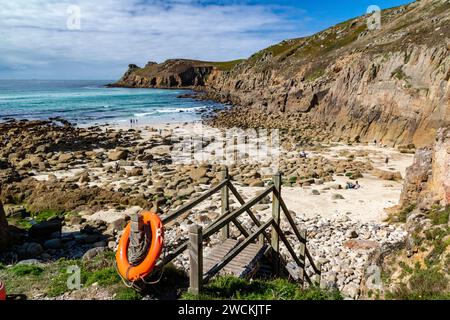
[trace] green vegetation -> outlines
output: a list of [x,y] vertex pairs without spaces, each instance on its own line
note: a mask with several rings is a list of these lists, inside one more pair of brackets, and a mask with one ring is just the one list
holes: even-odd
[[272,46],[266,49],[266,51],[270,52],[274,58],[275,57],[278,56],[284,53],[291,53],[298,49],[299,47],[298,40],[300,39],[294,39],[292,40],[288,40]]
[[33,219],[38,223],[43,222],[56,218],[62,217],[64,216],[64,212],[63,211],[53,210],[44,210],[46,211],[41,211],[36,213],[32,215]]
[[7,219],[9,224],[17,227],[24,230],[28,230],[30,229],[32,225],[30,221],[26,219],[18,218],[9,218]]
[[411,78],[404,73],[402,66],[398,66],[391,74],[391,78],[395,78],[399,80],[407,80]]
[[449,220],[450,212],[450,206],[448,206],[444,209],[443,209],[438,206],[436,206],[432,208],[432,210],[428,213],[428,217],[432,220],[433,225],[440,225],[447,224]]
[[319,67],[319,68],[314,70],[310,70],[309,72],[305,77],[305,79],[309,81],[313,81],[321,77],[325,74],[325,68],[323,67]]
[[410,270],[411,275],[407,283],[401,283],[400,286],[391,292],[387,292],[386,296],[388,299],[405,300],[444,300],[442,299],[450,300],[450,293],[447,289],[449,281],[444,274],[437,267],[421,268],[418,263],[413,270]]
[[25,230],[29,230],[32,225],[32,221],[39,223],[47,221],[56,218],[62,218],[73,213],[55,210],[45,210],[38,212],[34,213],[27,211],[24,218],[18,217],[12,217],[8,218],[8,223],[17,227]]
[[120,277],[115,269],[116,268],[110,267],[112,268],[101,269],[96,271],[89,275],[85,284],[87,286],[94,284],[92,283],[97,283],[102,286],[106,286],[118,283],[121,281]]
[[236,299],[243,300],[341,300],[342,297],[338,291],[325,291],[315,287],[303,290],[296,284],[283,279],[277,279],[268,281],[260,280],[251,281],[231,276],[227,276],[214,279],[204,288],[204,292],[199,295],[195,295],[188,293],[182,294],[182,299],[189,300],[195,299],[208,300]]
[[16,276],[23,276],[28,275],[37,276],[41,275],[44,270],[40,267],[35,265],[30,265],[24,264],[26,265],[19,265],[13,266],[10,270],[10,272]]
[[240,60],[236,60],[224,62],[212,62],[213,65],[217,68],[222,71],[229,71],[235,67],[235,66],[243,61],[243,59],[238,59]]
[[86,288],[95,283],[111,291],[119,290],[122,284],[119,276],[114,268],[114,252],[108,252],[99,255],[91,260],[83,261],[79,259],[73,260],[61,259],[55,262],[37,265],[17,265],[7,268],[0,268],[0,277],[5,283],[8,289],[8,293],[29,295],[36,291],[42,292],[49,297],[55,297],[70,291],[67,286],[67,281],[73,273],[68,272],[68,267],[74,266],[79,268],[80,272],[82,288]]
[[297,182],[298,177],[296,176],[291,176],[289,179],[289,183],[294,184]]
[[121,286],[118,290],[117,288],[116,294],[114,298],[116,300],[140,300],[142,299],[142,295],[138,292],[135,290],[131,288]]
[[[410,236],[413,241],[412,246],[408,246],[408,251],[401,251],[394,253],[393,257],[400,257],[402,260],[397,263],[394,258],[389,261],[385,262],[383,272],[388,275],[382,280],[388,284],[392,281],[394,288],[386,293],[385,297],[389,299],[410,300],[422,299],[426,300],[445,299],[450,299],[450,255],[448,248],[450,245],[450,227],[447,225],[449,216],[449,208],[442,208],[438,206],[433,206],[429,211],[424,213],[428,219],[428,223],[416,225]],[[411,205],[400,212],[400,219],[405,220],[408,215],[415,207],[415,205]],[[401,271],[399,277],[394,280],[389,277],[395,274],[396,270]]]
[[391,223],[396,222],[406,223],[407,218],[410,214],[412,211],[416,209],[416,205],[414,202],[413,204],[409,204],[409,205],[402,209],[398,212],[394,214],[391,214],[386,220]]

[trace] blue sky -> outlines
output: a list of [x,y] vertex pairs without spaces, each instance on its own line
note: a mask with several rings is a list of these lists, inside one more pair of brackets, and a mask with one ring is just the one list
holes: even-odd
[[213,61],[222,61],[247,57],[259,50],[285,39],[309,35],[350,18],[364,14],[370,5],[377,5],[383,9],[411,2],[406,0],[342,0],[338,1],[250,0],[92,0],[0,0],[0,79],[115,79],[121,76],[129,63],[144,65],[149,61],[161,62],[169,58],[188,58]]

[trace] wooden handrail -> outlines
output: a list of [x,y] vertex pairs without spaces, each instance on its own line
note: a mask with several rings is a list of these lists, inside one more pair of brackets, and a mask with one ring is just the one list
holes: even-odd
[[184,213],[196,206],[203,201],[221,190],[223,186],[227,185],[229,179],[228,179],[221,182],[216,186],[212,189],[206,192],[197,198],[188,203],[181,208],[172,213],[170,213],[166,216],[161,218],[162,224],[166,224],[176,219]]
[[281,239],[285,245],[292,257],[295,261],[299,267],[304,268],[304,263],[302,263],[295,253],[295,252],[292,247],[289,243],[287,239],[279,225],[275,222],[272,223],[272,224],[274,228],[275,228]]
[[241,252],[253,241],[267,228],[273,223],[273,217],[271,219],[258,228],[256,231],[242,242],[227,254],[220,262],[215,265],[207,272],[203,278],[204,281],[207,281],[221,270],[235,257]]
[[[306,244],[306,239],[305,239],[301,236],[299,231],[284,201],[280,195],[277,191],[278,190],[274,190],[274,194],[278,199],[285,215],[298,240]],[[313,269],[316,273],[320,275],[321,274],[321,270],[316,265],[311,255],[310,254],[308,249],[306,247],[306,255]]]
[[[246,203],[245,202],[242,197],[232,183],[231,182],[227,184],[230,190],[236,198],[241,205],[243,205]],[[249,215],[250,217],[257,227],[259,227],[261,226],[261,222],[259,221],[249,207],[246,211]],[[268,242],[270,242],[271,239],[269,235],[265,232],[262,232],[263,236],[265,237]]]
[[249,208],[256,204],[273,191],[273,187],[269,187],[264,191],[260,194],[256,196],[246,203],[239,208],[233,211],[227,215],[223,216],[214,223],[208,227],[204,234],[204,238],[207,238],[216,232],[225,225],[240,215]]
[[283,211],[289,223],[295,234],[300,242],[304,242],[305,239],[301,236],[299,231],[291,215],[290,214],[288,209],[284,201],[280,195],[276,190],[274,190],[274,194],[277,198],[279,201]]
[[[264,238],[271,244],[275,235],[282,241],[295,262],[301,269],[301,274],[298,278],[303,284],[305,280],[312,285],[312,281],[306,272],[306,257],[317,275],[321,276],[321,271],[320,264],[316,265],[309,251],[306,247],[306,231],[300,232],[281,195],[280,191],[273,185],[267,188],[246,203],[232,183],[230,179],[226,173],[223,180],[213,188],[173,212],[162,217],[163,225],[175,220],[188,211],[216,193],[221,192],[222,196],[222,215],[202,232],[202,239],[207,240],[214,234],[227,227],[230,223],[234,223],[245,239],[232,250],[218,263],[214,266],[204,275],[203,280],[207,281],[221,270],[233,259],[253,241],[259,236],[262,242]],[[251,208],[272,192],[275,201],[281,208],[297,238],[301,242],[300,259],[281,228],[280,224],[276,221],[273,214],[270,220],[264,223],[260,222],[256,217]],[[182,253],[189,247],[189,239],[177,246],[177,247],[161,261],[156,265],[159,267],[165,265]],[[246,211],[257,228],[255,232],[248,231],[237,218]],[[228,197],[227,192],[229,191],[224,192],[224,188],[231,191],[241,205],[241,207],[230,212],[226,210],[228,206],[226,201]],[[265,230],[272,225],[272,235],[269,235]],[[281,255],[279,258],[284,261]],[[277,216],[279,220],[279,210]],[[280,179],[278,174],[274,179],[277,177]]]
[[[235,210],[234,211],[222,216],[212,224],[205,229],[203,236],[205,240],[222,228],[225,225],[233,221],[234,220],[248,208],[252,206],[256,203],[260,201],[264,197],[272,191],[272,187],[270,187],[259,195],[255,197],[240,208]],[[176,250],[165,257],[163,264],[167,264],[188,248],[189,241],[186,240],[180,245],[175,249]]]

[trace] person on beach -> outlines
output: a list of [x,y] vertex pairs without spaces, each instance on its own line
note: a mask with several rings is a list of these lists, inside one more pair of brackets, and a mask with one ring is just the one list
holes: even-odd
[[385,165],[388,166],[389,162],[389,158],[390,157],[386,156],[385,161]]
[[357,180],[355,183],[349,182],[347,182],[346,189],[360,189],[361,187],[361,186]]

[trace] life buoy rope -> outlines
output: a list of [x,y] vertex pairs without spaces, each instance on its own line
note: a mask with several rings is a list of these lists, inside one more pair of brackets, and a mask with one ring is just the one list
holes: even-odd
[[[142,261],[135,264],[128,257],[128,253],[130,242],[130,235],[131,223],[128,224],[124,230],[117,249],[116,256],[116,269],[124,282],[128,286],[135,286],[135,282],[142,281],[152,272],[160,256],[163,249],[164,234],[162,222],[156,213],[153,211],[151,212],[143,212],[142,215],[143,223],[147,226],[149,231],[147,234],[151,240]],[[131,256],[138,257],[133,255]]]

